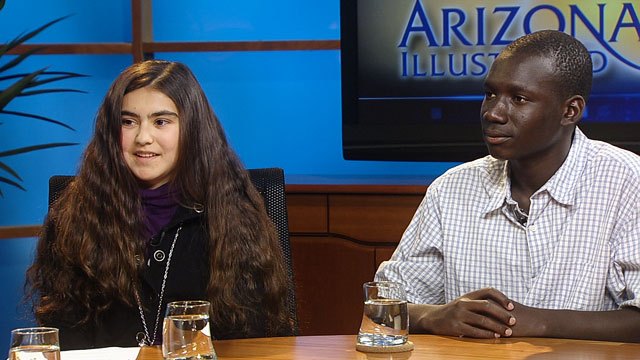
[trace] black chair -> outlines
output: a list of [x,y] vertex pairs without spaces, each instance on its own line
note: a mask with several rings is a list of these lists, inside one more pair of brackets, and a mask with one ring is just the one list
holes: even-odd
[[294,279],[291,248],[290,244],[288,218],[285,191],[284,171],[280,168],[262,168],[260,169],[249,169],[249,174],[252,182],[265,201],[266,210],[268,215],[278,231],[280,243],[282,250],[289,279],[289,291],[288,298],[290,318],[294,320],[294,335],[298,336],[298,321]]
[[[277,229],[290,283],[288,296],[289,308],[289,313],[294,322],[294,335],[298,335],[298,320],[291,251],[289,235],[288,222],[284,182],[284,171],[280,168],[263,168],[259,169],[249,169],[249,174],[252,182],[265,201],[265,205],[268,215]],[[60,196],[62,192],[74,177],[66,175],[53,175],[49,181],[49,208]]]

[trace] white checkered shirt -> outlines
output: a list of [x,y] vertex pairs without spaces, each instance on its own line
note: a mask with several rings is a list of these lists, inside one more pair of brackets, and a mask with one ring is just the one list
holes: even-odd
[[471,291],[491,286],[496,288],[515,301],[538,308],[596,311],[617,309],[621,306],[640,306],[638,295],[640,288],[640,156],[605,143],[589,139],[577,128],[572,146],[565,162],[546,184],[532,195],[528,223],[524,226],[517,222],[508,204],[512,202],[507,162],[489,156],[452,168],[432,183],[391,259],[381,264],[376,274],[376,280],[392,280],[404,283],[409,301],[415,303],[444,304]]

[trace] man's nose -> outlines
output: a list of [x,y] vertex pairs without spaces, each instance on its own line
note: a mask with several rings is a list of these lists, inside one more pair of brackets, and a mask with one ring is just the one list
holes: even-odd
[[483,112],[482,116],[485,121],[500,123],[505,123],[507,119],[507,112],[508,106],[503,99],[498,98],[491,101],[486,101],[483,105]]

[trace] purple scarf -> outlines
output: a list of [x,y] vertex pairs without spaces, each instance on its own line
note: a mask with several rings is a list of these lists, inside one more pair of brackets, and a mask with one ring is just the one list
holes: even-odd
[[155,189],[142,189],[141,193],[143,205],[143,210],[147,227],[145,234],[147,239],[159,233],[163,226],[165,226],[172,218],[179,206],[175,192],[170,190],[169,184],[165,184]]

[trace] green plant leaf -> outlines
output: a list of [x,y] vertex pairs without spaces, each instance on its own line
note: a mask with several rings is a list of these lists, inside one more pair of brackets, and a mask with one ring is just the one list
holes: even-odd
[[19,112],[3,110],[0,113],[11,115],[19,116],[23,117],[27,117],[36,119],[41,120],[59,125],[69,129],[73,131],[75,131],[75,129],[68,125],[62,122],[58,121],[42,116],[31,114]]
[[49,148],[67,146],[78,145],[78,143],[47,143],[49,144],[34,145],[6,151],[0,153],[0,157],[5,157],[24,153]]
[[[72,78],[86,76],[71,72],[59,72],[47,71],[47,67],[30,73],[4,75],[0,77],[0,81],[15,81],[8,87],[0,91],[0,113],[11,115],[31,118],[48,122],[74,130],[73,128],[62,122],[38,115],[20,112],[3,110],[17,96],[27,96],[59,92],[75,92],[84,93],[84,91],[62,88],[40,89],[35,87]],[[0,47],[0,58],[8,52],[29,40],[50,26],[70,16],[70,15],[53,20],[30,32],[22,33],[9,42]],[[29,46],[20,51],[6,63],[0,66],[0,74],[16,67],[29,57],[45,48],[41,46]],[[75,145],[79,143],[47,143],[37,145],[27,146],[0,152],[0,158],[50,148]],[[10,166],[0,161],[0,168],[20,181],[23,179]],[[27,191],[19,183],[6,177],[0,177],[0,183],[5,183]],[[6,0],[0,0],[0,10],[4,7]],[[4,196],[0,188],[0,197]]]
[[37,90],[25,91],[21,92],[18,96],[29,96],[33,95],[49,93],[62,92],[87,93],[85,91],[73,89],[43,89],[41,90]]
[[10,61],[6,64],[0,67],[0,72],[3,72],[14,67],[18,65],[24,60],[28,57],[37,52],[45,48],[43,47],[39,47],[37,48],[31,49],[17,56],[17,57]]
[[20,35],[10,42],[4,45],[0,50],[0,57],[8,51],[30,39],[38,34],[50,26],[72,15],[68,15],[63,17],[58,18],[24,35]]
[[22,181],[22,179],[14,170],[4,163],[2,162],[0,162],[0,169],[2,169],[8,172],[19,180]]
[[[62,75],[53,77],[49,77],[42,80],[40,80],[37,78],[33,80],[29,87],[33,87],[38,86],[49,83],[63,80],[71,78],[84,77],[86,77],[86,75],[77,74],[71,73],[67,73],[66,75]],[[47,75],[51,75],[46,72],[44,72],[40,74],[40,76]]]
[[30,82],[39,74],[45,69],[43,69],[32,73],[26,76],[22,79],[16,82],[8,88],[4,90],[0,93],[0,110],[4,109],[5,106],[12,100],[21,93],[23,89],[27,87]]
[[[69,72],[49,71],[45,71],[40,74],[43,75],[70,75],[64,77],[60,76],[59,78],[56,78],[56,80],[60,80],[68,78],[77,77],[88,77],[88,75],[81,74]],[[21,78],[30,74],[27,73],[22,73],[18,74],[14,74],[5,76],[0,76],[0,81],[11,80],[11,79],[20,78]]]
[[[24,191],[26,191],[26,189],[16,182],[10,179],[4,177],[0,177],[0,182],[3,182],[14,186],[19,188]],[[0,196],[3,196],[2,192],[0,190]]]

